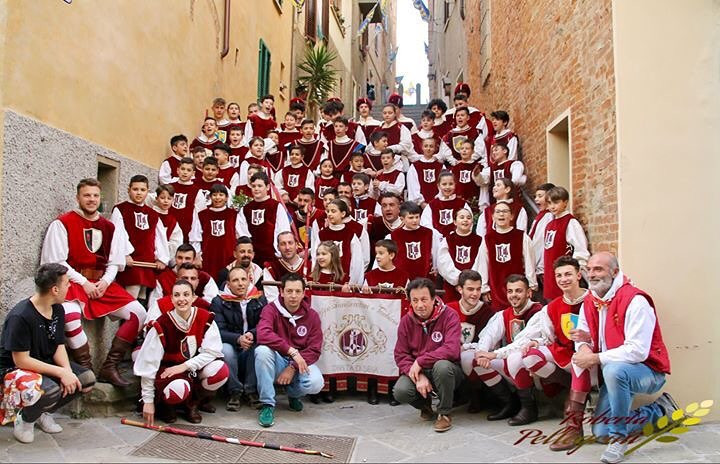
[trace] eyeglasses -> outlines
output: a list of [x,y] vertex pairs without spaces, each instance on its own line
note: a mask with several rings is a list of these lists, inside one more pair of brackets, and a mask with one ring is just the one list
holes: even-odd
[[498,214],[509,214],[512,212],[509,210],[498,210],[496,208],[494,212]]

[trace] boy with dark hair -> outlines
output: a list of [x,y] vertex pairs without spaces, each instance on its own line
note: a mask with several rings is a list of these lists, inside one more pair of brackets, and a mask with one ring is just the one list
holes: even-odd
[[430,201],[422,212],[421,221],[422,225],[436,231],[442,238],[448,235],[454,228],[454,221],[455,213],[462,208],[472,212],[466,201],[455,194],[456,185],[453,173],[449,171],[442,171],[438,177],[438,195]]
[[[569,193],[565,188],[557,186],[548,191],[546,195],[549,201],[548,208],[554,218],[546,225],[544,237],[544,246],[543,263],[554,263],[558,257],[566,255],[575,258],[580,264],[581,268],[585,267],[590,256],[588,249],[588,244],[586,236],[580,222],[568,211]],[[555,281],[554,275],[545,272],[543,282],[544,286],[543,291],[544,298],[549,301],[559,296],[562,292]]]
[[466,141],[473,143],[473,150],[472,161],[480,161],[483,165],[487,165],[487,155],[485,143],[480,132],[469,124],[470,114],[468,107],[463,106],[455,109],[454,114],[455,125],[443,138],[438,151],[438,159],[454,165],[461,159],[461,153],[462,143]]
[[314,173],[319,173],[319,166],[322,159],[326,158],[326,145],[319,138],[315,137],[315,122],[311,119],[306,119],[302,121],[300,129],[301,131],[301,137],[295,142],[304,148],[303,164],[309,168]]
[[[157,284],[154,290],[152,291],[148,300],[148,308],[152,306],[155,301],[165,297],[170,296],[174,282],[178,280],[180,269],[185,265],[190,265],[195,266],[196,256],[196,249],[189,243],[184,243],[177,248],[174,257],[174,267],[168,267],[157,274]],[[218,287],[213,277],[206,272],[198,269],[198,282],[194,292],[204,300],[208,305],[219,292]]]
[[13,436],[22,443],[34,442],[34,426],[36,422],[43,432],[54,434],[62,432],[62,427],[55,422],[51,414],[83,393],[90,392],[95,382],[93,371],[69,360],[65,345],[65,337],[62,329],[65,323],[63,305],[69,286],[68,269],[61,264],[51,263],[40,266],[35,275],[35,293],[29,298],[22,300],[12,308],[6,316],[0,341],[0,378],[4,378],[4,389],[10,383],[15,394],[5,397],[0,410],[4,423],[14,421]]
[[460,296],[456,291],[460,274],[466,269],[476,269],[480,266],[477,261],[482,238],[472,233],[473,221],[473,214],[469,210],[462,209],[455,211],[454,218],[455,230],[449,233],[441,243],[437,260],[438,273],[443,277],[445,293],[444,301],[448,302],[457,300]]
[[486,151],[489,151],[490,147],[489,143],[494,133],[493,127],[487,116],[477,108],[470,106],[469,101],[471,90],[468,84],[464,83],[458,83],[455,89],[453,101],[454,107],[446,112],[445,118],[452,123],[454,122],[454,114],[457,109],[461,107],[467,107],[469,110],[469,122],[470,126],[477,129],[480,133],[486,145]]
[[229,188],[230,186],[233,175],[237,172],[237,168],[233,166],[230,160],[231,150],[229,146],[223,143],[219,145],[213,150],[213,154],[218,163],[218,172],[217,181],[219,181]]
[[383,239],[375,242],[375,259],[378,266],[365,273],[365,279],[363,289],[363,293],[373,293],[368,287],[377,287],[390,289],[395,288],[405,288],[409,280],[409,275],[402,269],[396,267],[394,261],[398,253],[398,245],[393,240]]
[[223,186],[226,190],[226,196],[230,197],[230,191],[226,185],[218,178],[219,170],[218,160],[214,157],[210,156],[203,161],[202,176],[193,180],[197,190],[194,204],[194,208],[198,213],[211,205],[211,190],[214,185],[219,184]]
[[380,213],[377,201],[368,194],[370,186],[370,177],[364,173],[358,173],[353,175],[351,187],[353,195],[352,202],[353,211],[355,220],[365,226],[372,221],[372,218]]
[[508,147],[508,154],[507,158],[510,160],[518,160],[518,139],[516,135],[508,129],[510,118],[509,114],[503,110],[491,111],[490,118],[494,132],[490,145],[492,147],[498,143],[502,143]]
[[434,198],[438,195],[438,180],[440,172],[444,170],[444,164],[438,160],[435,156],[437,152],[437,140],[433,138],[428,138],[423,140],[422,153],[422,157],[411,164],[407,174],[407,180],[408,200],[416,202],[423,208]]
[[277,123],[274,116],[274,95],[264,95],[260,101],[260,107],[258,111],[248,116],[248,121],[252,126],[253,136],[256,137],[267,138],[268,132],[277,128]]
[[375,178],[372,184],[372,191],[374,196],[377,196],[384,192],[391,192],[402,196],[405,189],[405,175],[402,171],[398,169],[396,162],[396,155],[389,149],[384,149],[380,155],[380,161],[382,165],[382,169],[376,172]]
[[248,149],[242,129],[236,125],[232,125],[229,129],[228,144],[230,151],[230,155],[229,160],[231,164],[236,170],[240,166],[241,160],[245,159]]
[[306,111],[306,106],[304,100],[300,98],[295,97],[290,100],[289,111],[293,113],[296,118],[296,122],[299,123],[305,119]]
[[172,154],[162,162],[158,174],[158,179],[161,184],[168,184],[176,180],[177,170],[181,160],[189,154],[188,140],[186,136],[182,134],[171,136],[170,143]]
[[460,144],[460,160],[449,169],[453,174],[456,186],[455,193],[472,207],[473,211],[478,211],[485,205],[489,203],[487,189],[480,189],[473,178],[473,174],[479,172],[481,167],[478,163],[472,160],[474,144],[467,139]]
[[313,190],[315,187],[315,177],[311,170],[303,163],[305,152],[305,147],[296,143],[289,147],[288,154],[289,164],[287,164],[275,175],[274,182],[281,194],[287,195],[289,201],[294,201],[297,196],[302,189],[307,188]]
[[177,180],[169,184],[174,190],[173,199],[169,214],[171,214],[176,218],[181,229],[184,237],[188,237],[192,223],[192,217],[198,188],[193,181],[193,177],[195,170],[192,158],[185,157],[180,162],[177,171]]
[[496,181],[501,178],[506,178],[511,180],[514,186],[514,197],[521,201],[520,189],[526,182],[526,178],[524,164],[520,161],[509,159],[509,147],[503,142],[497,142],[492,146],[490,158],[486,167],[480,172],[474,173],[473,177],[476,183],[481,186],[494,186]]
[[216,133],[217,131],[217,124],[215,118],[211,117],[206,117],[201,128],[201,134],[192,141],[190,145],[190,149],[200,146],[212,151],[217,145],[223,143],[218,137]]
[[356,102],[356,109],[359,115],[357,123],[361,128],[365,136],[365,140],[370,140],[371,134],[381,126],[382,122],[373,118],[371,114],[372,106],[372,101],[364,97],[358,99]]
[[439,147],[439,143],[442,138],[436,135],[434,123],[435,120],[433,112],[429,110],[422,111],[420,126],[420,130],[412,134],[413,151],[408,156],[410,162],[414,162],[421,158],[423,152],[422,147],[424,139],[432,138],[436,140],[436,147]]
[[433,114],[434,121],[433,124],[433,130],[436,137],[440,140],[444,137],[446,133],[452,129],[452,124],[450,120],[445,118],[445,114],[448,110],[447,105],[442,99],[431,99],[427,106],[427,110],[430,110]]
[[344,120],[346,128],[343,134],[360,145],[365,146],[367,143],[364,132],[360,126],[343,115],[344,105],[338,98],[331,98],[323,107],[323,112],[326,118],[327,123],[321,123],[319,129],[320,133],[320,137],[325,143],[330,144],[339,135],[335,123],[339,119]]
[[334,128],[333,137],[328,143],[328,147],[327,158],[332,161],[335,172],[343,172],[349,168],[351,154],[357,152],[362,152],[364,145],[359,143],[355,140],[351,139],[347,134],[348,126],[348,119],[342,116],[336,118],[332,124]]
[[217,97],[212,101],[211,111],[213,116],[217,123],[217,130],[216,134],[222,143],[226,143],[228,132],[229,121],[225,117],[227,104],[225,99],[221,97]]
[[194,170],[193,179],[197,178],[198,179],[202,177],[202,169],[204,161],[207,157],[212,155],[212,151],[205,148],[201,146],[196,146],[190,150],[194,165]]
[[[148,194],[148,178],[142,175],[135,175],[130,180],[128,191],[128,200],[114,206],[111,217],[111,221],[114,225],[117,233],[129,240],[125,245],[126,255],[126,269],[117,275],[116,281],[126,289],[134,298],[138,297],[142,287],[153,289],[156,285],[154,268],[163,270],[170,260],[166,229],[159,217],[158,213],[144,203]],[[148,267],[145,263],[154,263],[155,268]],[[135,261],[141,262],[135,267]]]
[[401,205],[400,214],[404,225],[392,231],[386,238],[401,244],[395,262],[401,269],[405,269],[411,279],[429,276],[436,266],[436,259],[441,238],[436,232],[419,224],[422,211],[415,202],[405,202]]
[[273,258],[276,254],[277,237],[280,233],[290,230],[289,218],[286,210],[283,205],[269,195],[270,180],[266,173],[258,172],[251,177],[249,184],[252,190],[253,200],[241,208],[238,218],[238,231],[240,235],[246,235],[252,237],[255,250],[255,262],[261,265]]
[[357,151],[350,155],[350,159],[349,168],[345,171],[344,171],[340,177],[342,182],[349,184],[352,184],[352,180],[354,175],[358,174],[363,173],[367,175],[374,175],[375,172],[370,168],[366,168],[366,160],[365,156],[361,151]]
[[539,298],[542,299],[544,264],[544,243],[545,231],[547,224],[554,218],[548,207],[549,202],[546,193],[556,185],[549,183],[545,183],[538,186],[535,191],[534,200],[539,209],[528,234],[532,241],[534,254],[536,261],[536,272],[540,291]]
[[285,114],[283,128],[278,134],[278,150],[282,151],[286,151],[288,146],[292,144],[297,140],[301,138],[303,134],[297,127],[298,121],[294,112],[290,111]]

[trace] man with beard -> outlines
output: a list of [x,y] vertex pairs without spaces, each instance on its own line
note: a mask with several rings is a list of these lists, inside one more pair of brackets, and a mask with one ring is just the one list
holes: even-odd
[[[277,238],[277,247],[280,253],[280,258],[276,257],[265,263],[265,267],[263,273],[263,280],[270,281],[281,281],[284,276],[290,273],[294,273],[303,274],[303,265],[305,261],[298,253],[298,245],[293,233],[288,231],[279,234]],[[265,296],[269,302],[275,301],[279,295],[278,287],[268,285],[264,289]]]
[[[576,352],[572,359],[573,367],[585,370],[597,367],[602,370],[602,385],[595,414],[613,418],[643,417],[647,421],[623,421],[599,420],[594,423],[593,432],[596,437],[608,437],[610,443],[601,458],[604,463],[616,463],[622,461],[628,446],[625,439],[637,432],[643,424],[654,424],[661,416],[670,415],[679,408],[671,396],[665,393],[652,403],[631,411],[633,397],[637,394],[652,394],[658,392],[665,383],[665,376],[670,373],[670,363],[667,349],[663,340],[653,300],[648,294],[634,286],[628,277],[621,272],[616,257],[608,252],[601,252],[591,256],[587,266],[590,291],[584,301],[576,329],[570,332],[576,347]],[[572,420],[574,426],[578,420]]]
[[229,271],[235,267],[240,267],[246,270],[248,277],[250,286],[249,291],[256,287],[259,291],[263,291],[262,282],[263,268],[253,262],[255,256],[252,238],[245,236],[240,236],[237,240],[233,253],[235,259],[218,273],[218,287],[227,293],[225,286],[228,279]]
[[[166,296],[170,296],[172,287],[177,280],[179,271],[183,264],[187,263],[194,264],[196,259],[196,253],[195,248],[191,245],[186,243],[179,246],[175,252],[174,263],[174,267],[165,269],[157,275],[157,284],[154,290],[152,291],[148,300],[148,307],[151,307],[155,301]],[[204,299],[209,304],[212,300],[219,292],[218,287],[213,278],[206,272],[199,270],[198,275],[198,284],[195,289],[196,294]]]
[[382,214],[379,216],[374,216],[368,226],[368,233],[370,241],[370,249],[374,251],[375,243],[379,240],[385,239],[392,231],[402,226],[402,222],[400,218],[400,205],[402,202],[401,197],[392,192],[384,192],[379,196],[378,201]]
[[257,400],[257,389],[254,362],[254,349],[257,338],[256,327],[259,321],[261,312],[267,301],[261,293],[252,287],[252,283],[246,268],[238,266],[231,269],[228,273],[226,291],[222,293],[213,300],[210,309],[215,315],[215,321],[218,327],[222,341],[222,350],[225,362],[228,366],[229,373],[227,386],[229,397],[226,407],[227,411],[238,411],[244,399],[252,406]]

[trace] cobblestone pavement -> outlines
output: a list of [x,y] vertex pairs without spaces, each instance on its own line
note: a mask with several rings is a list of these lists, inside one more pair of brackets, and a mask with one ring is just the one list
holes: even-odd
[[[346,396],[331,404],[314,405],[307,402],[304,411],[295,413],[288,410],[286,399],[280,398],[276,412],[276,424],[271,430],[279,431],[352,436],[357,438],[352,462],[557,462],[598,462],[604,447],[596,444],[584,446],[571,456],[551,452],[544,445],[514,444],[521,436],[519,429],[534,428],[550,433],[558,428],[559,418],[546,418],[527,427],[509,427],[503,422],[489,422],[484,419],[485,412],[474,415],[466,414],[464,406],[456,409],[453,414],[454,428],[443,434],[434,433],[431,422],[422,422],[417,412],[408,406],[391,407],[386,404],[372,406],[364,402],[360,396],[350,398]],[[0,462],[147,462],[151,459],[129,456],[135,447],[147,440],[154,432],[122,425],[119,416],[78,420],[58,415],[58,421],[66,430],[52,437],[36,429],[35,442],[29,446],[14,441],[10,424],[0,430]],[[628,462],[720,462],[720,423],[710,423],[695,427],[676,442],[668,444],[653,442],[630,456]],[[204,415],[203,425],[257,429],[256,412],[246,407],[235,413],[225,411],[223,402],[217,400],[218,413]],[[182,427],[183,419],[176,423]]]

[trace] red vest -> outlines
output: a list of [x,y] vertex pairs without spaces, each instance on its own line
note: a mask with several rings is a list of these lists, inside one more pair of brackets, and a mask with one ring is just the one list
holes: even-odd
[[371,134],[377,130],[380,130],[380,126],[383,124],[377,120],[374,124],[363,124],[359,122],[358,123],[359,126],[362,130],[365,136],[366,142],[367,140],[369,144],[369,142]]
[[441,235],[445,237],[451,233],[455,228],[454,224],[455,214],[459,210],[464,208],[466,204],[465,200],[459,196],[457,196],[452,200],[443,200],[437,197],[433,199],[428,203],[428,207],[431,208],[433,226]]
[[172,155],[165,159],[168,164],[170,168],[170,173],[171,177],[176,177],[178,174],[177,170],[180,164],[181,159],[180,159],[174,155]]
[[229,162],[236,168],[240,167],[240,162],[245,159],[250,148],[246,146],[240,146],[238,147],[230,147],[231,152],[229,158]]
[[467,269],[471,269],[475,262],[482,241],[481,237],[471,231],[467,236],[458,235],[455,230],[446,236],[446,242],[448,246],[448,250],[456,268],[461,271]]
[[[335,140],[336,136],[333,122],[328,122],[321,130],[323,134],[328,143]],[[347,127],[346,136],[353,140],[354,140],[356,135],[356,131],[362,129],[357,123],[353,121],[349,121]]]
[[353,229],[346,224],[341,230],[334,230],[330,227],[326,227],[320,230],[318,235],[320,241],[324,241],[328,240],[334,242],[340,250],[340,260],[345,276],[349,278],[351,258],[351,244],[352,240],[356,235]]
[[188,238],[192,225],[194,204],[198,191],[198,187],[193,183],[188,185],[177,182],[171,183],[174,191],[173,201],[169,213],[176,218],[185,238]]
[[223,142],[217,138],[207,142],[202,141],[197,137],[190,143],[190,150],[198,146],[201,146],[207,149],[214,150],[217,146],[222,144]]
[[195,356],[201,346],[206,332],[213,322],[214,317],[214,313],[208,311],[201,308],[197,308],[194,318],[187,332],[183,331],[177,327],[168,313],[164,313],[151,323],[158,333],[162,345],[164,349],[164,354],[161,363],[164,366],[170,366],[182,363]]
[[[624,326],[627,308],[633,298],[638,295],[645,297],[655,312],[656,320],[652,336],[648,358],[642,362],[655,371],[661,373],[670,374],[670,362],[668,352],[663,340],[654,303],[649,295],[631,284],[627,278],[622,286],[618,289],[607,310],[604,339],[608,350],[622,345],[625,341]],[[583,309],[595,350],[596,352],[600,346],[599,339],[599,326],[598,311],[595,306],[592,296],[588,295],[585,299]]]
[[286,145],[291,144],[296,141],[302,137],[302,133],[297,129],[294,131],[286,131],[284,130],[278,134],[279,141],[278,142],[278,150],[283,151],[281,152],[287,153]]
[[262,168],[263,172],[264,172],[270,177],[272,182],[273,171],[273,167],[268,161],[268,160],[263,157],[262,159],[256,157],[252,155],[248,152],[247,156],[245,157],[244,161],[247,161],[249,165],[256,165]]
[[426,203],[428,203],[437,196],[438,192],[437,179],[440,172],[444,169],[444,165],[440,162],[436,160],[432,162],[427,162],[420,160],[413,163],[415,170],[416,171],[421,193]]
[[375,171],[380,171],[383,169],[382,164],[380,159],[382,155],[373,153],[369,151],[365,151],[365,167],[371,169]]
[[353,205],[354,219],[357,221],[372,221],[377,203],[377,201],[370,197],[361,199],[353,198],[352,201]]
[[309,170],[306,166],[301,164],[300,167],[294,167],[290,165],[284,167],[281,172],[284,188],[288,195],[291,201],[296,198],[300,190],[304,188],[305,186]]
[[60,215],[58,219],[66,229],[68,240],[68,253],[67,262],[71,267],[79,272],[84,268],[105,271],[109,258],[114,229],[113,223],[101,216],[95,221],[88,220],[73,210]]
[[325,192],[326,191],[332,188],[337,188],[340,182],[340,178],[333,177],[329,179],[326,179],[321,176],[315,177],[316,207],[324,209],[324,205],[323,201]]
[[[178,279],[177,275],[173,268],[168,267],[156,275],[156,280],[160,285],[164,296],[170,295],[174,284]],[[202,296],[206,285],[212,277],[207,272],[199,271],[199,280],[197,288],[195,290],[195,294],[198,296]]]
[[[137,205],[127,201],[114,206],[122,215],[124,226],[134,250],[131,256],[134,260],[146,262],[155,262],[155,243],[156,227],[159,220],[159,214],[147,205]],[[118,273],[116,280],[119,285],[123,286],[138,285],[153,288],[156,283],[154,269],[138,267],[127,267],[122,272]]]
[[319,139],[308,142],[298,139],[297,143],[304,147],[305,153],[303,158],[303,162],[310,170],[315,171],[320,163],[321,156],[323,153],[323,149],[324,145]]
[[391,126],[386,128],[387,127],[380,126],[377,130],[383,132],[387,134],[388,142],[388,146],[396,145],[399,144],[401,139],[402,124],[396,123]]
[[[321,272],[318,277],[317,282],[323,284],[329,284],[333,283],[342,285],[349,282],[349,276],[346,271],[342,279],[336,279],[334,275],[332,274]],[[338,290],[339,292],[339,287]]]
[[509,306],[506,293],[506,278],[512,274],[525,275],[523,251],[524,232],[518,229],[514,229],[502,234],[491,228],[487,231],[485,238],[488,255],[488,267],[489,283],[493,309],[498,311]]
[[236,239],[236,223],[237,211],[230,208],[226,208],[220,211],[214,211],[209,208],[198,213],[198,218],[203,231],[202,236],[202,252],[203,270],[210,274],[213,278],[217,278],[218,272],[233,260],[233,255]]
[[509,307],[503,310],[504,334],[503,340],[503,346],[507,345],[513,342],[514,339],[517,334],[524,329],[531,317],[542,309],[542,304],[538,303],[534,303],[522,314],[518,316],[515,314],[513,308]]
[[574,342],[567,338],[563,332],[562,327],[562,315],[567,313],[578,314],[583,302],[574,305],[570,305],[564,302],[562,295],[551,301],[547,306],[547,314],[552,323],[554,328],[555,342],[548,346],[554,358],[557,365],[563,368],[567,367],[571,361],[572,356],[574,352]]
[[[415,153],[419,154],[423,154],[422,147],[423,141],[426,140],[421,137],[418,132],[411,135],[413,146]],[[435,134],[438,134],[434,128],[432,138],[434,138],[436,143],[436,154],[438,150],[441,138],[441,137]]]
[[478,165],[476,162],[470,163],[459,162],[450,168],[455,180],[456,186],[455,192],[457,196],[465,200],[466,202],[471,203],[479,197],[479,188],[472,178],[472,172]]
[[511,131],[507,131],[504,135],[498,136],[497,134],[493,134],[492,138],[491,139],[491,145],[493,145],[499,142],[505,143],[507,145],[513,137],[517,136]]
[[274,246],[275,238],[274,233],[277,220],[278,201],[270,198],[260,202],[253,200],[243,207],[242,211],[245,217],[248,229],[253,240],[253,244],[255,252],[255,262],[262,263],[276,255]]
[[444,136],[443,140],[451,151],[454,158],[459,161],[461,159],[460,154],[460,148],[465,141],[469,141],[473,144],[479,135],[478,131],[474,125],[470,125],[462,130],[453,129]]
[[368,286],[375,286],[389,288],[406,287],[409,280],[408,273],[396,267],[393,271],[385,271],[379,268],[374,269],[365,273],[365,279],[367,282]]
[[271,117],[267,119],[262,118],[257,114],[252,114],[248,116],[248,121],[252,124],[253,132],[253,136],[258,137],[267,138],[268,133],[272,130],[277,129],[277,123],[274,118]]
[[555,280],[554,272],[552,272],[555,260],[561,256],[572,255],[572,250],[567,241],[566,236],[569,221],[574,218],[570,213],[558,219],[552,219],[547,225],[545,230],[543,259],[545,270],[543,277],[543,285],[544,283],[543,295],[545,299],[550,300],[562,295],[562,293]]
[[535,218],[531,227],[529,235],[531,239],[534,238],[535,233],[537,227],[539,223],[544,217],[547,214],[551,214],[549,210],[546,209],[544,210],[539,211]]
[[392,239],[398,244],[398,252],[395,261],[397,267],[404,270],[408,273],[411,280],[420,277],[428,277],[432,267],[432,254],[433,234],[431,230],[425,227],[421,226],[417,229],[413,230],[407,230],[401,227],[395,230],[390,234]]
[[454,301],[447,304],[447,307],[451,309],[457,313],[461,324],[461,343],[470,343],[477,339],[477,336],[487,324],[494,314],[487,304],[483,304],[474,314],[468,315],[462,312],[460,305],[460,301]]
[[394,169],[389,172],[382,171],[384,170],[379,170],[377,176],[376,174],[376,179],[381,182],[387,182],[394,185],[398,178],[402,174],[398,169]]
[[159,217],[163,224],[166,228],[166,238],[169,240],[178,223],[177,219],[173,215],[168,213],[169,214],[158,214]]
[[274,257],[270,260],[265,262],[264,267],[269,271],[271,275],[274,280],[279,281],[287,274],[294,272],[303,275],[302,260],[300,266],[300,267],[296,269],[292,269],[277,257]]
[[343,143],[338,143],[337,141],[333,140],[329,142],[329,148],[328,157],[332,162],[336,172],[342,172],[348,169],[350,165],[350,157],[352,153],[360,149],[361,145],[351,139],[349,142]]
[[282,147],[278,147],[277,151],[273,153],[266,153],[265,158],[271,170],[271,174],[273,175],[282,169],[284,165],[285,161],[285,152]]

